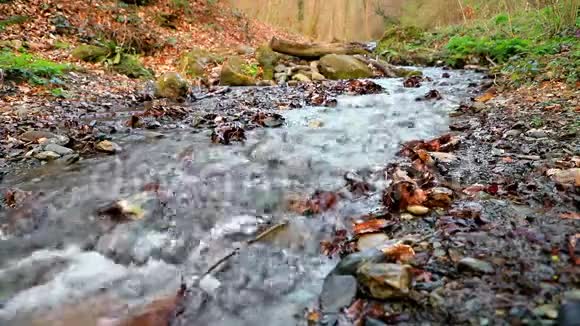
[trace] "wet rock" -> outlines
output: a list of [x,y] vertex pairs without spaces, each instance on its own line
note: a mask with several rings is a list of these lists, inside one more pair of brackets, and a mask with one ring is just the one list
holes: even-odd
[[422,79],[420,76],[411,76],[413,77],[408,77],[408,78],[404,80],[403,85],[406,88],[417,88],[421,87],[421,83]]
[[406,208],[406,209],[408,212],[416,216],[421,216],[425,215],[429,213],[429,208],[421,205],[411,205]]
[[239,57],[231,57],[223,64],[220,76],[220,85],[237,86],[251,86],[256,84],[254,77],[247,75],[243,72],[244,61]]
[[486,274],[494,274],[494,269],[493,265],[487,262],[477,259],[471,257],[467,257],[460,260],[458,264],[458,269],[461,271],[466,271],[479,273]]
[[189,86],[187,82],[179,73],[173,72],[167,72],[158,78],[155,84],[155,96],[167,98],[175,100],[180,99],[186,97],[189,90]]
[[385,326],[388,324],[386,324],[381,321],[377,319],[366,316],[364,320],[364,325],[367,326]]
[[450,78],[450,74],[446,72],[442,74],[442,78]]
[[434,89],[428,91],[425,95],[416,99],[417,101],[426,100],[441,100],[442,98],[440,92]]
[[58,162],[64,163],[66,165],[70,165],[75,163],[79,161],[80,159],[80,155],[76,154],[68,154],[70,155],[65,155],[58,159]]
[[357,278],[359,282],[369,296],[376,299],[383,300],[394,298],[406,297],[409,293],[412,280],[411,267],[407,265],[392,264],[386,263],[368,263],[361,266],[357,271]]
[[245,131],[239,124],[231,123],[225,123],[215,128],[210,136],[213,143],[218,143],[226,145],[230,145],[232,141],[242,142],[246,140]]
[[105,140],[100,142],[95,145],[95,149],[102,152],[110,154],[114,154],[119,152],[123,149],[117,144],[111,141]]
[[330,54],[321,58],[319,63],[322,74],[327,78],[337,80],[342,79],[346,79],[369,78],[373,76],[372,70],[365,64],[354,57],[347,55]]
[[371,233],[369,234],[364,234],[359,237],[357,243],[357,247],[359,251],[362,251],[373,248],[379,248],[383,246],[389,239],[387,235],[383,233]]
[[384,261],[385,257],[383,253],[379,249],[373,248],[351,254],[343,258],[337,265],[332,272],[332,274],[343,275],[356,275],[357,270],[365,263],[376,263]]
[[357,283],[356,278],[350,275],[340,275],[330,274],[325,278],[320,297],[320,301],[322,309],[325,313],[330,313],[339,312],[341,308],[349,306],[355,297],[357,292]]
[[164,138],[165,136],[165,134],[157,132],[149,131],[143,133],[144,136],[149,139],[157,139]]
[[282,118],[277,117],[273,116],[268,116],[270,117],[266,117],[263,121],[264,126],[270,128],[274,128],[281,127],[284,123],[284,119]]
[[61,155],[51,151],[43,151],[36,154],[34,154],[34,158],[44,161],[51,161],[57,159],[61,157]]
[[537,129],[530,129],[526,133],[525,132],[526,136],[534,138],[543,138],[547,137],[547,133],[545,130]]
[[323,126],[323,122],[319,120],[313,120],[309,122],[308,125],[309,128],[321,128]]
[[74,152],[72,149],[62,146],[55,144],[49,144],[44,147],[44,149],[47,151],[51,151],[56,153],[60,155],[61,156],[68,155],[74,153]]

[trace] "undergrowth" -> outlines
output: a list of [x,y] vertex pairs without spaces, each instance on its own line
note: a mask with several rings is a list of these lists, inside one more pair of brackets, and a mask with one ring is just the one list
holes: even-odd
[[63,64],[40,58],[36,56],[27,53],[19,54],[7,51],[0,51],[0,68],[4,73],[6,79],[10,80],[23,81],[25,80],[33,84],[43,85],[54,81],[65,72],[72,70],[72,66],[68,64]]
[[451,66],[460,68],[467,64],[489,66],[493,72],[503,77],[509,82],[516,85],[530,82],[556,79],[574,83],[580,81],[580,20],[577,14],[579,4],[573,1],[565,0],[559,2],[548,0],[550,4],[543,7],[523,10],[514,13],[504,12],[458,24],[427,30],[421,27],[400,25],[388,28],[377,48],[377,53],[387,60],[395,63],[432,65],[439,61]]

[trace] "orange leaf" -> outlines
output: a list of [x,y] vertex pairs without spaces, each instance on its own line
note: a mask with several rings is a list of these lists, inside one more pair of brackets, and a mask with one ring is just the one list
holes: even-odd
[[354,225],[354,232],[356,235],[374,232],[380,231],[382,229],[388,226],[388,222],[384,219],[375,219],[371,220],[360,223]]
[[495,94],[491,92],[486,92],[486,93],[480,96],[476,97],[475,101],[484,103],[489,101],[495,97]]
[[381,249],[382,252],[390,258],[396,261],[407,262],[412,259],[415,255],[415,253],[411,246],[400,243],[396,243],[398,244],[391,245]]
[[576,212],[569,212],[561,214],[560,213],[560,218],[565,219],[567,219],[580,220],[580,213]]

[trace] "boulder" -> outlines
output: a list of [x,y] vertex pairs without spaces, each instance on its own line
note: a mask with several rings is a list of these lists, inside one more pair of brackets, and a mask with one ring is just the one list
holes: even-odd
[[86,44],[82,44],[73,49],[72,54],[74,58],[89,62],[100,62],[105,60],[110,53],[109,49],[105,47],[90,45]]
[[277,53],[272,50],[267,44],[258,48],[256,52],[256,58],[263,70],[263,80],[272,80],[274,76],[274,71],[280,57]]
[[409,295],[412,279],[411,266],[385,263],[366,263],[357,270],[357,278],[359,282],[369,296],[376,299],[382,300],[405,297]]
[[155,84],[155,97],[161,97],[168,98],[176,100],[184,97],[187,95],[189,88],[187,81],[178,73],[174,72],[167,72],[158,78]]
[[180,58],[178,63],[179,71],[189,77],[202,77],[205,73],[206,67],[210,64],[215,64],[223,62],[223,58],[218,55],[210,53],[209,51],[199,48],[195,48],[190,51],[183,54]]
[[293,76],[292,77],[293,80],[297,80],[297,81],[306,83],[311,82],[311,79],[307,76],[306,75],[301,73],[298,73]]
[[255,78],[251,76],[244,74],[243,69],[245,62],[239,57],[231,57],[223,64],[220,76],[220,85],[237,86],[251,86],[256,84]]
[[322,74],[327,78],[336,80],[343,79],[347,79],[368,78],[373,76],[372,70],[362,62],[351,56],[347,55],[342,55],[330,54],[321,58],[319,63]]

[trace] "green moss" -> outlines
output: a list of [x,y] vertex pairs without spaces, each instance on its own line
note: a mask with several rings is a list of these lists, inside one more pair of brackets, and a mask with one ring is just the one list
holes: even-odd
[[204,75],[207,65],[212,64],[222,63],[224,61],[223,57],[216,54],[211,53],[205,49],[195,48],[190,51],[185,53],[180,57],[178,65],[179,65],[179,71],[186,75],[190,77],[201,77]]
[[97,46],[93,45],[84,44],[76,47],[72,52],[72,56],[77,59],[89,62],[101,62],[105,60],[111,53],[110,49],[106,47]]
[[175,72],[169,72],[164,74],[158,78],[155,84],[155,95],[158,97],[162,97],[174,99],[176,100],[184,97],[187,95],[189,88],[187,81],[181,77],[182,76]]
[[149,70],[145,68],[136,56],[124,54],[121,57],[120,62],[111,66],[111,69],[116,72],[127,76],[131,78],[153,78],[153,73]]
[[263,80],[273,80],[274,76],[274,68],[280,59],[280,55],[273,51],[268,44],[259,47],[256,51],[256,58],[263,70]]
[[68,64],[61,64],[29,54],[16,54],[11,52],[3,51],[0,54],[0,70],[3,70],[7,79],[18,80],[27,80],[32,83],[39,84],[44,84],[68,71],[72,70],[72,66]]
[[247,75],[244,71],[245,62],[239,57],[233,57],[229,58],[223,65],[220,77],[220,84],[224,85],[235,86],[250,86],[255,85],[256,82],[253,76]]
[[20,15],[14,15],[16,16],[11,16],[5,19],[1,20],[0,21],[0,31],[11,25],[18,25],[23,23],[27,21],[29,18],[28,16]]

